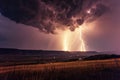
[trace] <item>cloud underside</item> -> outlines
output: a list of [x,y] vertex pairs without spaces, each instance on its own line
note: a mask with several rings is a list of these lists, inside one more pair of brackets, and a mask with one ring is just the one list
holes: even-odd
[[30,25],[30,26],[39,28],[40,31],[47,33],[55,33],[56,29],[63,29],[61,30],[70,29],[72,31],[73,31],[80,25],[81,25],[86,22],[90,22],[95,20],[99,17],[103,15],[108,9],[109,8],[100,1],[102,0],[11,0],[13,1],[7,0],[0,0],[0,10],[1,14],[18,23],[21,23],[26,25]]

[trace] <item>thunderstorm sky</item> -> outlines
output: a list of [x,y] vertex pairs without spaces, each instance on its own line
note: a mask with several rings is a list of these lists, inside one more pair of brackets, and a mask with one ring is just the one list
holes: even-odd
[[[58,50],[63,50],[63,44],[64,36],[67,30],[63,30],[58,28],[57,33],[58,34],[51,34],[55,32],[51,31],[49,32],[51,33],[46,33],[43,31],[42,31],[36,27],[32,27],[32,26],[20,23],[16,23],[14,20],[8,19],[10,18],[3,16],[1,13],[0,18],[0,47],[3,48],[12,48],[29,49],[33,49]],[[85,27],[85,29],[83,32],[83,37],[87,50],[104,51],[120,51],[120,13],[120,1],[118,0],[103,0],[103,3],[109,6],[109,11],[104,14],[95,20],[89,23],[86,23],[80,26]],[[76,30],[69,33],[73,35],[71,39],[73,40],[68,40],[68,43],[71,43],[71,50],[79,50],[80,45],[79,42],[79,35],[74,32],[78,29],[76,27]],[[47,30],[46,27],[45,29]]]

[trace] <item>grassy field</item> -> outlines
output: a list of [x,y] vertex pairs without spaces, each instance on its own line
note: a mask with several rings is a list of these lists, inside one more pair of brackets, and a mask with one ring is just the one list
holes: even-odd
[[0,80],[120,80],[120,59],[110,59],[108,60],[101,60],[87,61],[83,61],[67,62],[56,63],[42,64],[28,65],[6,66],[0,67]]

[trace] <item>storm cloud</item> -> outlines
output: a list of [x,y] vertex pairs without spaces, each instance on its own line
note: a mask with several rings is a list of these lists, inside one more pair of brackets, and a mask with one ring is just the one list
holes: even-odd
[[40,28],[38,29],[41,31],[47,33],[56,33],[56,29],[62,29],[60,30],[71,29],[69,30],[73,31],[80,25],[81,25],[86,22],[91,22],[95,20],[99,17],[103,15],[108,9],[108,8],[103,2],[102,4],[102,0],[11,0],[0,0],[0,10],[1,14],[18,23],[20,23],[34,27]]

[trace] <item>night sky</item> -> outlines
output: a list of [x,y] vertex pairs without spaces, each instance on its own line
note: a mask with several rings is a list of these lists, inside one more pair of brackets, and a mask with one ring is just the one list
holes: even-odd
[[[87,50],[104,51],[120,51],[120,7],[120,1],[118,0],[13,0],[13,2],[10,1],[12,0],[0,0],[0,14],[1,12],[0,19],[0,47],[3,48],[10,48],[29,49],[58,50],[62,50],[63,45],[62,44],[61,40],[62,41],[65,30],[69,30],[74,33],[74,32],[80,24],[82,26],[84,23],[86,27],[87,25],[87,29],[83,32],[84,38],[83,36],[87,49]],[[79,46],[77,40],[79,36],[76,37],[76,42],[74,42],[73,49],[71,50],[77,50],[76,46]],[[90,10],[90,13],[86,12]]]

